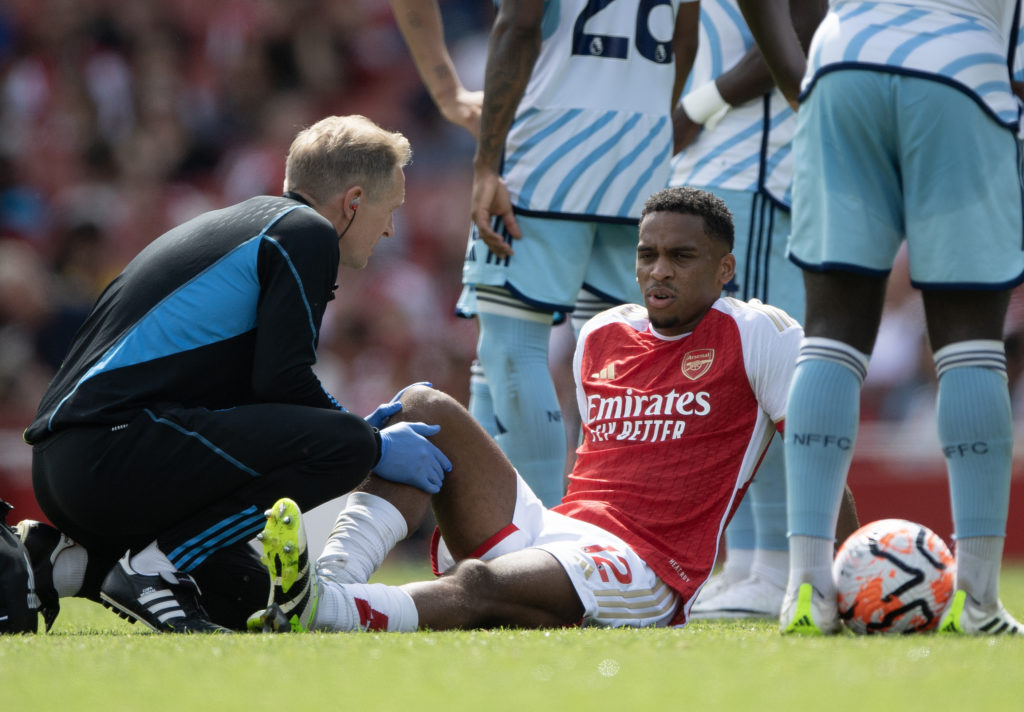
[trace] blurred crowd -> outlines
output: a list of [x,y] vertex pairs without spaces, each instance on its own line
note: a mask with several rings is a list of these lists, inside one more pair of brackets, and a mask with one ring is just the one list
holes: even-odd
[[[355,410],[371,409],[392,386],[428,374],[444,388],[466,391],[466,363],[472,352],[473,328],[452,318],[468,224],[469,169],[472,138],[441,120],[421,87],[386,0],[136,0],[17,0],[0,5],[0,409],[5,424],[19,423],[34,411],[42,387],[60,362],[68,339],[103,286],[150,240],[188,217],[259,194],[280,194],[286,150],[297,129],[327,114],[362,113],[412,139],[415,155],[409,178],[407,205],[400,211],[396,238],[382,243],[368,270],[343,272],[338,295],[326,318],[322,343],[321,378]],[[477,0],[443,2],[449,40],[454,46],[483,47],[492,9]]]
[[[324,321],[317,370],[326,387],[354,412],[367,412],[405,383],[427,379],[465,401],[475,340],[474,324],[454,317],[469,217],[472,137],[441,119],[421,85],[386,0],[8,0],[0,5],[0,496],[16,500],[25,490],[30,451],[19,439],[77,327],[102,289],[143,246],[171,227],[199,213],[259,194],[281,194],[285,153],[296,131],[325,115],[360,113],[409,137],[415,150],[407,175],[407,203],[396,216],[396,237],[382,242],[366,271],[344,270]],[[480,89],[492,4],[478,0],[441,0],[447,38],[466,83]]]
[[[29,450],[19,437],[82,318],[107,282],[150,240],[193,215],[259,194],[280,194],[285,153],[296,130],[325,115],[360,113],[411,138],[415,158],[407,173],[407,203],[397,214],[397,237],[382,243],[366,271],[344,270],[324,321],[318,372],[326,387],[353,411],[368,413],[381,399],[409,382],[428,379],[465,402],[476,328],[453,315],[467,230],[473,144],[469,134],[443,121],[424,91],[385,0],[8,0],[0,5],[0,495],[12,500],[25,488]],[[891,283],[890,303],[865,393],[865,417],[898,420],[917,417],[935,384],[920,325],[920,299],[898,271]],[[492,4],[486,0],[441,0],[447,40],[466,87],[480,89]],[[1018,387],[1024,304],[1009,316],[1012,386]],[[571,408],[570,382],[561,390]],[[564,362],[564,343],[555,360]]]

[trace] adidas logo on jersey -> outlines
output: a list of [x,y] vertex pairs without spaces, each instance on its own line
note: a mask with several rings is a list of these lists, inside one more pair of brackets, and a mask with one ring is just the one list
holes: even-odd
[[595,380],[613,380],[615,377],[615,364],[612,363],[601,369],[599,372],[591,374],[591,378]]

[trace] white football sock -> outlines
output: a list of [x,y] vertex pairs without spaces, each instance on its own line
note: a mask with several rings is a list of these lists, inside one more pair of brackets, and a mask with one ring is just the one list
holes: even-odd
[[720,575],[724,577],[727,581],[738,582],[744,580],[750,574],[754,556],[754,549],[728,549],[725,561]]
[[314,615],[308,626],[309,630],[321,630],[346,632],[362,630],[367,631],[412,632],[418,628],[418,612],[410,595],[398,587],[381,584],[341,584],[331,581],[321,581],[319,601]]
[[956,540],[956,586],[975,599],[983,609],[989,610],[998,604],[998,581],[1005,538],[1001,537],[989,536],[985,537],[972,537]]
[[753,561],[750,567],[750,573],[757,576],[762,580],[769,582],[782,589],[786,587],[789,571],[789,552],[763,549],[758,549],[754,551]]
[[395,506],[383,498],[364,492],[356,491],[348,496],[345,507],[340,513],[316,564],[317,576],[342,583],[365,583],[380,566],[391,549],[408,534],[408,528],[404,517]]
[[835,586],[832,576],[831,567],[833,559],[834,542],[830,539],[809,536],[793,535],[790,539],[790,570],[788,590],[794,593],[802,583],[809,582],[822,595],[828,599],[835,595]]

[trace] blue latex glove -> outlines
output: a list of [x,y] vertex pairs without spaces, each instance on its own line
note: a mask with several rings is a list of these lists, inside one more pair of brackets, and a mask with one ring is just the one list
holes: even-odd
[[372,427],[381,429],[390,417],[402,409],[402,404],[399,402],[388,402],[380,405],[369,415],[364,418]]
[[450,471],[452,466],[447,457],[426,438],[440,432],[440,426],[423,423],[402,422],[380,431],[381,441],[381,457],[372,472],[383,478],[397,483],[410,485],[431,494],[436,494],[441,488],[445,473]]
[[380,405],[369,415],[364,418],[372,427],[381,429],[390,417],[401,410],[402,406],[399,400],[405,391],[414,386],[423,386],[432,387],[432,383],[428,382],[417,382],[403,388],[388,402]]

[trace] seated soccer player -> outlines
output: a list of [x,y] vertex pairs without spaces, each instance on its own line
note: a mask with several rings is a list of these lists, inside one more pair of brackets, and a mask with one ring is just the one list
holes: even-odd
[[[584,435],[565,499],[553,509],[544,508],[497,446],[455,400],[427,387],[406,390],[397,418],[436,423],[441,431],[431,438],[453,465],[436,495],[371,476],[350,498],[314,567],[309,564],[299,508],[290,499],[280,499],[268,513],[261,544],[274,585],[270,605],[250,618],[251,630],[379,630],[402,631],[500,626],[543,627],[582,623],[609,626],[660,626],[685,623],[690,605],[714,566],[720,536],[780,423],[803,329],[783,312],[762,304],[719,297],[734,271],[732,217],[722,201],[708,192],[674,187],[657,193],[646,202],[640,224],[635,268],[646,306],[624,305],[601,313],[584,326],[573,362]],[[395,587],[366,583],[387,552],[432,504],[438,527],[431,553],[438,579]]]

